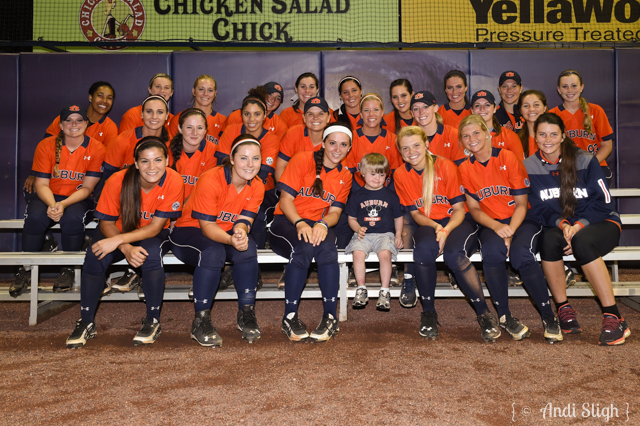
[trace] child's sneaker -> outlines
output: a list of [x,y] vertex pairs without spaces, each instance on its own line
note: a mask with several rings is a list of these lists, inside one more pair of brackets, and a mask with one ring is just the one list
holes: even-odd
[[368,292],[366,288],[358,288],[356,291],[355,297],[354,297],[352,305],[353,309],[364,309],[368,303]]
[[406,308],[411,308],[415,307],[418,301],[415,290],[415,284],[414,277],[407,274],[405,274],[402,287],[401,292],[399,299],[399,303]]
[[581,333],[581,328],[576,318],[576,311],[567,303],[562,306],[558,311],[558,316],[560,323],[561,330],[566,334],[574,334]]
[[604,346],[611,345],[619,345],[625,343],[625,339],[630,336],[631,332],[624,318],[618,318],[617,316],[610,314],[603,314],[602,330],[599,343]]
[[378,299],[376,305],[376,309],[380,311],[386,312],[390,311],[390,291],[385,291],[387,292],[380,291]]

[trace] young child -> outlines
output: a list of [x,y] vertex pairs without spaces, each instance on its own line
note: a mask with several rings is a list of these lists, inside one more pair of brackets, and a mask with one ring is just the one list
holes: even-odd
[[368,302],[368,293],[365,284],[365,261],[371,251],[377,253],[380,264],[380,274],[382,286],[375,308],[381,311],[390,311],[390,294],[389,287],[392,269],[392,261],[396,260],[397,251],[403,247],[402,237],[403,221],[403,214],[397,194],[384,185],[390,169],[389,161],[382,155],[378,153],[371,153],[364,156],[360,163],[360,173],[365,183],[364,187],[351,196],[347,205],[346,212],[350,228],[355,232],[344,253],[353,253],[353,267],[358,287],[353,303],[353,309],[363,309]]

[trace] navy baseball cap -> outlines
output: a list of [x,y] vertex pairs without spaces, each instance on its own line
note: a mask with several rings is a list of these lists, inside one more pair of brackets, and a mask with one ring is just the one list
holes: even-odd
[[80,114],[83,118],[84,120],[88,121],[88,118],[85,109],[75,104],[63,108],[60,114],[60,121],[65,121],[70,115],[75,114]]
[[522,86],[522,80],[520,76],[516,71],[510,70],[502,73],[499,79],[499,85],[497,86],[500,86],[507,80],[511,79],[515,81],[519,86]]
[[278,93],[280,94],[283,99],[284,97],[283,90],[282,86],[279,83],[272,81],[267,83],[263,86],[266,88],[267,94]]
[[470,104],[473,106],[477,100],[481,99],[485,99],[490,103],[494,105],[496,105],[495,98],[493,94],[489,91],[485,90],[480,90],[473,94]]
[[414,94],[411,99],[410,104],[411,109],[415,103],[424,103],[429,106],[437,104],[435,97],[431,92],[427,91],[419,91]]
[[304,108],[304,113],[305,113],[312,107],[317,107],[321,109],[323,111],[328,113],[329,112],[329,108],[328,104],[325,99],[317,96],[311,98],[305,103]]

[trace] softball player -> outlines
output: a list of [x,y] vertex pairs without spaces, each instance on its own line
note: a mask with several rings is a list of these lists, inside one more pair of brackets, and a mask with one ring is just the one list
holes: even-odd
[[[158,73],[152,77],[149,83],[148,92],[148,96],[161,96],[167,105],[173,94],[174,90],[173,81],[170,76],[164,73]],[[142,114],[143,105],[130,108],[122,117],[119,127],[119,133],[121,134],[127,130],[134,129],[143,125]],[[167,115],[165,125],[168,128],[170,122],[173,116],[169,113],[167,107]]]
[[612,173],[606,161],[612,151],[614,134],[605,112],[599,105],[588,103],[582,95],[584,88],[582,76],[576,70],[566,70],[558,76],[557,90],[563,100],[563,104],[550,110],[562,118],[566,129],[566,135],[573,140],[578,147],[595,155],[601,165],[609,187],[612,180]]
[[495,341],[501,334],[497,319],[490,313],[485,300],[478,274],[469,257],[477,248],[477,225],[469,215],[465,215],[465,196],[457,166],[447,158],[430,154],[427,135],[418,126],[410,126],[402,129],[398,135],[398,147],[405,164],[397,170],[394,176],[394,184],[404,210],[412,216],[417,228],[412,232],[414,244],[415,277],[423,307],[419,332],[422,337],[434,339],[438,336],[438,317],[434,303],[437,270],[436,269],[436,258],[443,253],[445,262],[453,272],[461,289],[470,300],[477,314],[477,320],[481,328],[482,339],[487,342]]
[[134,148],[134,165],[113,175],[106,183],[104,193],[97,206],[96,215],[100,220],[100,225],[94,236],[95,242],[87,252],[82,272],[81,297],[81,318],[66,342],[68,348],[78,348],[84,346],[88,340],[96,337],[95,312],[103,291],[106,270],[111,263],[125,259],[134,268],[141,267],[147,314],[142,321],[142,327],[133,340],[134,345],[151,344],[157,339],[161,331],[159,319],[164,289],[164,271],[162,257],[169,248],[169,220],[180,217],[183,203],[184,187],[181,175],[168,167],[168,156],[165,142],[152,136],[141,139]]
[[346,76],[339,81],[338,86],[339,95],[342,103],[339,109],[332,113],[332,121],[336,121],[345,123],[349,121],[351,129],[356,129],[363,125],[361,113],[362,84],[355,76]]
[[[264,127],[277,135],[280,141],[284,137],[288,129],[288,125],[276,112],[280,106],[284,95],[282,86],[279,83],[271,81],[264,85],[267,93],[266,101],[267,111]],[[222,132],[231,124],[238,124],[242,123],[241,109],[237,109],[230,114],[223,126]]]
[[602,257],[618,245],[621,229],[620,217],[614,210],[614,204],[597,158],[576,147],[566,132],[563,121],[557,114],[545,113],[538,118],[535,125],[535,136],[539,150],[523,162],[530,176],[532,193],[529,199],[534,213],[544,226],[544,233],[541,238],[541,250],[542,266],[556,303],[561,328],[564,333],[581,333],[581,328],[576,318],[576,312],[567,301],[562,255],[573,254],[599,298],[603,314],[602,330],[599,341],[601,345],[620,345],[630,334],[629,327],[617,308],[609,274]]
[[[55,222],[60,223],[62,249],[66,251],[80,251],[83,243],[87,213],[93,209],[93,203],[89,201],[89,197],[102,175],[100,166],[105,155],[104,146],[99,142],[85,135],[88,119],[85,111],[75,104],[62,109],[59,118],[59,131],[57,135],[46,138],[38,144],[33,161],[32,172],[35,177],[35,191],[38,197],[32,197],[27,205],[22,236],[22,250],[28,252],[40,251],[47,231]],[[10,288],[10,295],[16,297],[23,293],[30,282],[31,272],[23,267],[18,271]],[[63,267],[53,286],[54,292],[67,291],[73,286],[75,275],[73,268]]]
[[462,143],[473,155],[459,166],[466,195],[467,205],[473,218],[480,226],[478,236],[480,240],[484,274],[500,319],[500,326],[508,332],[514,340],[520,340],[530,335],[529,329],[510,313],[508,306],[507,272],[504,264],[507,257],[520,273],[524,286],[536,304],[542,318],[545,339],[551,343],[562,340],[559,321],[551,309],[544,274],[535,256],[538,239],[543,227],[532,214],[528,214],[528,195],[531,191],[527,173],[521,161],[511,151],[492,147],[490,143],[490,133],[485,122],[480,116],[472,115],[460,122],[459,136]]
[[383,122],[389,132],[397,135],[401,128],[412,125],[417,125],[411,113],[410,104],[411,99],[414,93],[411,83],[406,79],[395,79],[390,85],[390,97],[394,110],[383,117]]
[[457,129],[459,124],[462,119],[471,114],[469,102],[467,94],[468,87],[466,74],[459,70],[451,70],[444,76],[444,90],[449,102],[443,105],[438,109],[438,113],[442,116],[442,120],[443,124],[453,127]]
[[265,193],[264,200],[259,213],[255,219],[252,230],[252,235],[259,249],[265,248],[267,234],[266,229],[266,223],[277,202],[274,179],[275,163],[279,150],[280,142],[276,134],[263,127],[266,116],[266,90],[263,85],[249,90],[249,95],[243,101],[241,109],[243,124],[233,124],[226,129],[221,136],[220,142],[215,155],[219,164],[228,157],[234,140],[241,134],[249,134],[260,142],[262,155],[262,165],[258,176],[265,186]]
[[[201,75],[196,80],[192,89],[192,106],[204,112],[207,120],[207,131],[206,140],[217,145],[219,140],[219,136],[226,121],[226,117],[213,109],[213,104],[217,95],[217,84],[213,77],[206,75]],[[168,126],[169,137],[173,139],[178,133],[181,112],[170,119]]]
[[[339,331],[336,313],[339,284],[339,270],[337,259],[336,237],[331,228],[336,225],[344,207],[351,187],[352,175],[342,163],[350,148],[352,132],[342,124],[332,123],[323,132],[323,148],[316,152],[309,151],[297,153],[290,161],[278,184],[281,195],[270,230],[271,236],[271,246],[274,252],[290,259],[285,271],[285,313],[282,323],[282,331],[293,341],[327,341]],[[297,314],[300,297],[305,286],[308,270],[313,258],[318,265],[318,276],[324,303],[324,316],[317,329],[309,334]]]
[[318,96],[319,90],[319,81],[316,75],[310,72],[307,72],[300,75],[296,80],[294,89],[296,94],[297,99],[292,106],[285,109],[280,114],[280,119],[284,121],[287,125],[290,128],[296,125],[304,124],[303,117],[303,109],[306,102],[313,97]]
[[517,105],[522,91],[522,81],[520,75],[514,71],[510,70],[502,73],[499,79],[498,90],[501,100],[496,112],[496,116],[500,125],[518,133],[523,126],[523,120]]
[[518,108],[523,117],[524,123],[518,134],[520,138],[523,147],[524,157],[526,158],[533,154],[537,149],[534,137],[534,126],[537,119],[543,113],[547,112],[548,108],[546,96],[542,92],[535,90],[527,90],[521,94],[518,104]]
[[193,282],[193,292],[195,315],[191,330],[191,338],[203,346],[222,346],[222,339],[211,324],[211,309],[225,261],[233,262],[233,276],[238,298],[237,324],[243,338],[251,343],[261,337],[255,314],[255,301],[258,266],[256,245],[250,234],[251,225],[256,217],[264,196],[264,184],[256,177],[261,167],[261,144],[253,137],[244,133],[234,140],[229,157],[219,166],[202,174],[191,197],[185,203],[184,214],[177,221],[170,237],[174,254],[185,263],[195,267]]
[[486,90],[481,90],[473,94],[471,101],[472,113],[481,116],[484,120],[491,133],[491,145],[497,148],[506,149],[513,152],[520,159],[524,160],[524,156],[522,144],[517,134],[506,127],[501,126],[495,114],[496,110],[495,99],[492,93]]

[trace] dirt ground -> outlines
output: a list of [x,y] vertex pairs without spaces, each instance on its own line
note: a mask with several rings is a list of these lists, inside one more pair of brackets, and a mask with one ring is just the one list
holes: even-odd
[[[79,317],[78,304],[32,328],[28,326],[28,303],[0,303],[0,425],[188,425],[192,424],[303,425],[385,424],[402,425],[443,425],[640,424],[640,334],[640,313],[620,305],[621,312],[631,325],[632,335],[621,347],[597,347],[601,323],[600,309],[594,298],[572,299],[584,331],[581,335],[565,336],[565,341],[550,346],[544,341],[540,319],[529,299],[511,299],[511,311],[532,329],[532,338],[517,343],[504,335],[495,344],[483,344],[473,310],[461,299],[437,299],[436,304],[442,326],[438,341],[425,340],[418,335],[420,308],[404,309],[393,298],[391,313],[377,312],[373,302],[364,311],[351,311],[337,338],[322,344],[289,342],[279,329],[284,307],[282,301],[258,301],[256,309],[263,338],[251,345],[243,341],[235,327],[236,301],[215,302],[213,321],[224,341],[223,348],[202,348],[188,337],[194,310],[189,302],[165,302],[161,316],[162,336],[150,347],[133,347],[132,340],[146,311],[142,302],[102,303],[97,315],[98,337],[79,350],[66,350],[64,342]],[[311,332],[322,316],[321,300],[302,300],[299,314]]]

